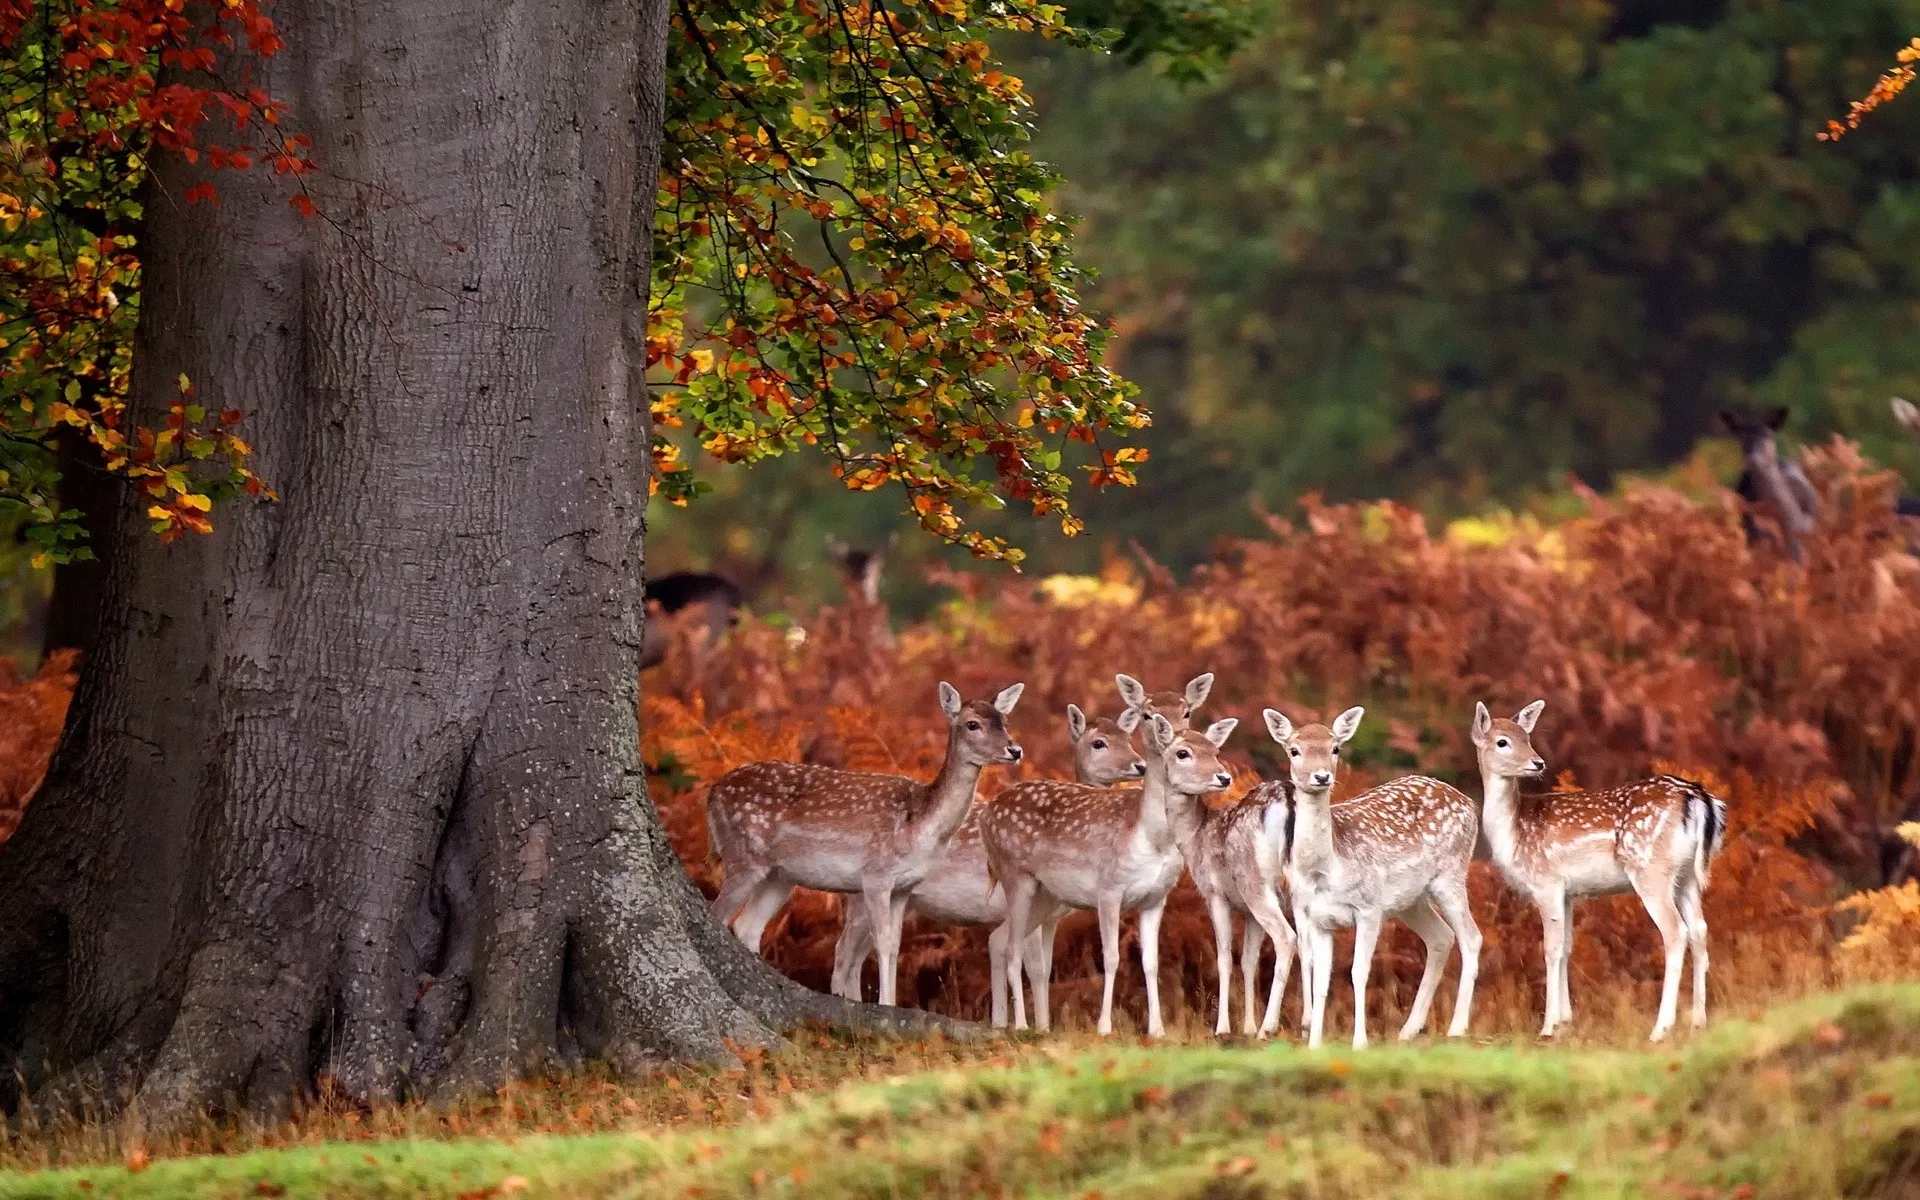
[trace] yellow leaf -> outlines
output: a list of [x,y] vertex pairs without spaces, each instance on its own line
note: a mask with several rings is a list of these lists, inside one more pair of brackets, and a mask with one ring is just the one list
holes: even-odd
[[160,521],[171,520],[171,511],[162,505],[151,505],[148,510],[148,516],[152,519]]
[[194,493],[181,495],[178,501],[181,505],[204,512],[210,511],[212,506],[212,500],[206,495]]

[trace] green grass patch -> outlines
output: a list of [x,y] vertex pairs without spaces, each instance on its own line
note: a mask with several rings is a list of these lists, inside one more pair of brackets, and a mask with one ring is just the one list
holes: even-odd
[[1896,1197],[1920,1196],[1920,985],[1889,985],[1830,994],[1783,1007],[1756,1021],[1728,1022],[1677,1047],[1629,1050],[1445,1043],[1310,1051],[1289,1044],[1149,1047],[1088,1042],[794,1097],[772,1119],[707,1133],[652,1131],[516,1138],[335,1143],[121,1166],[0,1174],[0,1197],[490,1196],[495,1195],[949,1197],[984,1195],[1231,1200],[1338,1197]]

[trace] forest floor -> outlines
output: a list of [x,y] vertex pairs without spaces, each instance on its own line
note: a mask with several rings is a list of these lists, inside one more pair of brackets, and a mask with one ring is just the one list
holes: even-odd
[[1863,986],[1807,997],[1652,1048],[1620,1032],[1551,1046],[1516,1038],[1308,1051],[1292,1043],[1217,1042],[1192,1030],[1156,1047],[1071,1033],[1052,1039],[892,1042],[815,1033],[733,1070],[686,1069],[632,1086],[587,1078],[523,1085],[453,1109],[364,1110],[322,1103],[285,1126],[203,1131],[205,1155],[166,1157],[194,1147],[189,1139],[151,1151],[86,1126],[16,1131],[5,1160],[16,1169],[36,1160],[79,1163],[54,1170],[0,1170],[0,1197],[507,1196],[915,1196],[1202,1197],[1213,1200],[1371,1196],[1786,1198],[1920,1196],[1920,983]]

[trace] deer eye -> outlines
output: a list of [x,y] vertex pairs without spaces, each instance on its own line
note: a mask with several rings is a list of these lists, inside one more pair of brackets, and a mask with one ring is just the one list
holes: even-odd
[[1292,758],[1301,758],[1301,751],[1297,748],[1293,748],[1289,750]]
[[981,728],[981,724],[975,720],[968,720],[966,727],[969,731],[979,731]]
[[1176,757],[1181,760],[1189,760],[1192,756],[1190,752],[1184,749],[1177,752]]
[[1107,748],[1107,744],[1105,740],[1096,740],[1092,743],[1092,747],[1097,750],[1103,750]]
[[1503,737],[1496,740],[1496,744],[1497,748],[1504,749],[1510,748],[1510,742],[1508,738]]

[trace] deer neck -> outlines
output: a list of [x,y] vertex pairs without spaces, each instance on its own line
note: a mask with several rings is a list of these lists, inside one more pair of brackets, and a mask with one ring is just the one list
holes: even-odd
[[1205,803],[1201,797],[1175,791],[1169,788],[1165,804],[1170,834],[1184,857],[1191,862],[1197,849],[1198,837],[1205,819]]
[[1329,788],[1311,790],[1296,788],[1294,802],[1294,836],[1290,860],[1296,870],[1309,874],[1329,869],[1335,860],[1335,852]]
[[1748,464],[1753,473],[1759,492],[1779,509],[1784,526],[1792,533],[1804,534],[1813,527],[1812,515],[1803,510],[1787,483],[1785,469],[1777,451],[1751,456]]
[[984,766],[969,762],[960,750],[958,731],[950,737],[947,752],[940,771],[929,786],[927,807],[915,823],[931,831],[940,839],[949,838],[962,823],[973,801]]
[[1156,755],[1151,755],[1143,782],[1136,829],[1152,847],[1163,849],[1175,844],[1174,839],[1172,813],[1177,803],[1164,762]]
[[1483,830],[1496,863],[1504,869],[1511,867],[1514,857],[1516,827],[1518,820],[1519,789],[1515,779],[1483,769]]

